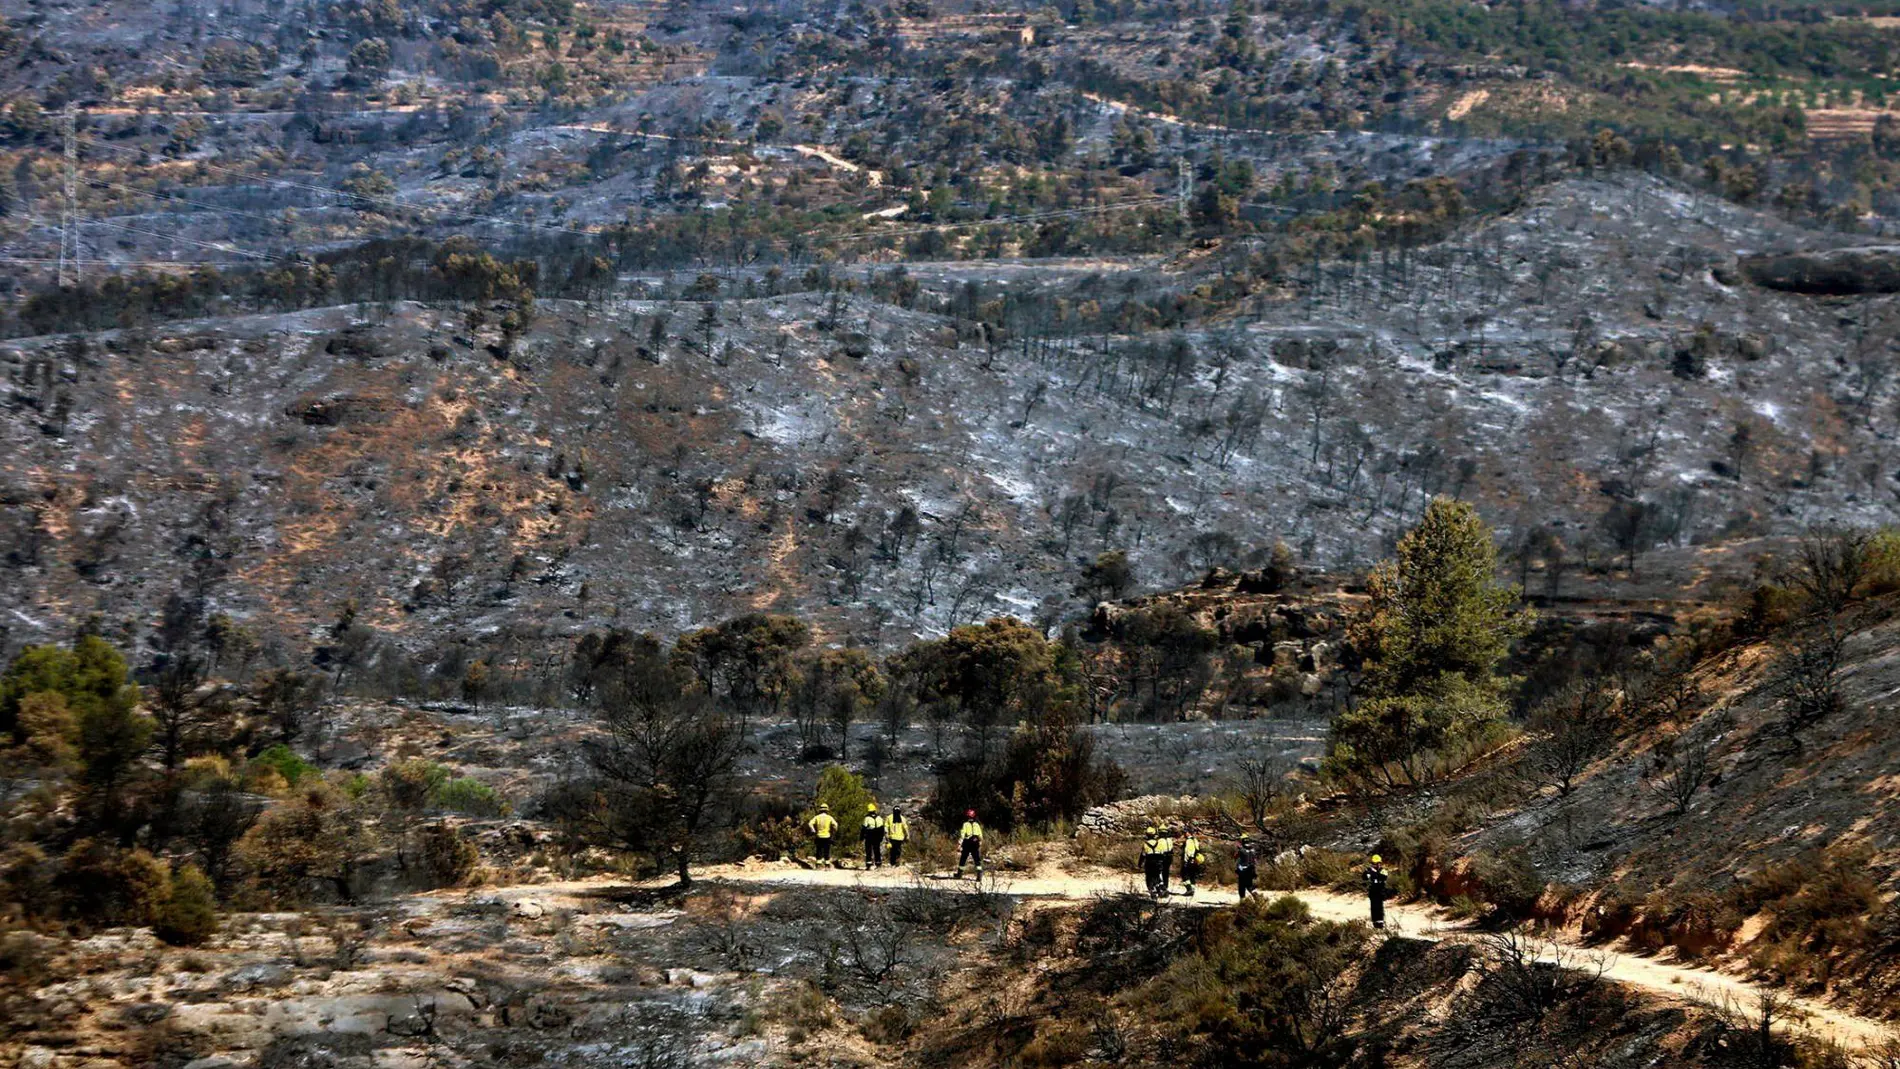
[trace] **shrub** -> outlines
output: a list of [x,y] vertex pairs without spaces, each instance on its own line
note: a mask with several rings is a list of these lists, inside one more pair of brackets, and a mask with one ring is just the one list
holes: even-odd
[[81,840],[68,851],[55,878],[65,917],[88,926],[147,925],[157,923],[170,896],[170,873],[168,867],[143,849],[125,850],[96,840]]
[[1294,890],[1313,886],[1350,887],[1356,890],[1359,876],[1350,856],[1320,847],[1310,847],[1284,860],[1271,859],[1260,867],[1258,881],[1259,888],[1270,890]]
[[1721,896],[1705,892],[1682,894],[1659,891],[1645,899],[1640,920],[1632,934],[1633,941],[1646,949],[1659,950],[1666,946],[1674,946],[1684,957],[1699,958],[1724,949],[1732,940],[1744,919],[1732,905]]
[[48,964],[55,944],[53,940],[38,933],[23,931],[0,931],[0,977],[4,977],[14,984],[28,988],[35,987],[48,974]]
[[825,768],[818,778],[811,810],[804,814],[800,822],[801,829],[816,813],[819,804],[829,805],[831,814],[841,823],[840,833],[850,838],[874,798],[861,777],[841,765],[832,765]]
[[807,835],[796,804],[782,797],[772,796],[761,800],[758,806],[734,832],[735,850],[741,856],[756,856],[771,859],[793,856]]
[[1025,823],[1044,826],[1078,819],[1088,807],[1126,796],[1127,776],[1115,762],[1097,756],[1093,738],[1068,716],[1051,713],[1038,723],[1015,730],[1001,753],[986,760],[974,755],[944,764],[924,815],[934,825],[951,831],[961,824],[967,809],[975,809],[987,828],[1007,831]]
[[215,784],[234,782],[233,770],[229,759],[219,754],[193,756],[185,761],[181,785],[187,789],[200,790],[209,788]]
[[1546,882],[1537,872],[1523,849],[1514,847],[1497,853],[1477,852],[1469,858],[1469,877],[1483,900],[1491,906],[1498,920],[1509,922],[1526,919],[1535,913],[1538,900],[1544,893]]
[[1744,903],[1756,903],[1771,915],[1750,962],[1786,982],[1825,985],[1841,958],[1871,945],[1870,916],[1883,905],[1878,885],[1867,872],[1867,855],[1856,850],[1823,853],[1818,859],[1799,858],[1770,867],[1739,896]]
[[1900,591],[1900,529],[1885,527],[1874,533],[1869,539],[1866,546],[1865,592],[1876,596]]
[[789,1041],[795,1044],[801,1042],[812,1033],[827,1030],[834,1021],[834,1006],[815,982],[809,980],[779,991],[769,1004],[767,1016],[787,1024]]
[[420,855],[423,868],[435,886],[457,886],[467,882],[475,874],[480,858],[478,849],[460,830],[439,821],[424,827],[420,834]]
[[305,760],[284,744],[278,743],[267,748],[252,759],[252,765],[255,770],[269,769],[277,774],[288,787],[295,788],[305,776],[313,775],[318,771],[316,767]]
[[867,1016],[860,1026],[860,1030],[867,1040],[880,1045],[898,1044],[907,1040],[916,1032],[917,1022],[908,1010],[898,1005],[887,1005]]
[[1182,954],[1158,978],[1128,994],[1130,1001],[1149,1009],[1180,1050],[1203,1043],[1213,1065],[1343,1065],[1350,1055],[1347,976],[1363,955],[1368,933],[1361,925],[1315,921],[1304,904],[1290,897],[1269,901],[1251,901],[1206,919],[1198,953]]
[[377,786],[387,804],[398,811],[421,812],[429,806],[439,790],[450,778],[450,772],[441,765],[423,760],[405,760],[387,766],[377,776]]
[[51,917],[58,909],[58,897],[53,881],[54,867],[40,847],[29,843],[12,845],[0,854],[0,912],[23,918]]
[[176,946],[196,946],[206,941],[217,931],[218,919],[215,892],[211,881],[197,866],[188,864],[172,873],[169,895],[154,927],[157,938]]
[[347,797],[326,784],[320,784],[270,808],[240,840],[235,850],[257,889],[268,901],[297,905],[318,888],[327,888],[343,901],[353,901],[356,874],[361,862],[374,846],[361,815]]
[[504,816],[510,811],[508,805],[493,788],[472,777],[460,777],[443,782],[434,792],[434,801],[441,808],[471,816],[492,818]]
[[1023,1047],[1015,1063],[1028,1069],[1041,1069],[1079,1064],[1086,1061],[1092,1044],[1091,1032],[1087,1026],[1079,1022],[1043,1021],[1039,1025],[1033,1038]]

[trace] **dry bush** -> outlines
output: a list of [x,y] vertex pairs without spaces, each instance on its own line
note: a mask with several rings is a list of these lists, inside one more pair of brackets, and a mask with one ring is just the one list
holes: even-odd
[[1267,819],[1284,796],[1287,789],[1287,780],[1292,771],[1292,765],[1285,759],[1276,755],[1250,755],[1240,758],[1235,764],[1235,792],[1248,819],[1256,830],[1264,831],[1267,826]]
[[424,827],[419,834],[419,850],[422,869],[434,887],[462,886],[473,878],[479,865],[479,851],[461,830],[444,822],[435,822]]
[[1688,745],[1676,749],[1666,760],[1658,772],[1646,782],[1646,787],[1653,796],[1671,807],[1672,811],[1679,816],[1688,814],[1698,793],[1709,780],[1713,772],[1713,764],[1708,746]]
[[1101,896],[1085,908],[1076,936],[1076,951],[1101,968],[1097,975],[1113,986],[1121,982],[1114,978],[1147,975],[1164,966],[1194,941],[1203,911],[1160,909],[1145,895],[1129,893]]
[[690,931],[690,946],[719,960],[726,969],[742,973],[752,971],[760,955],[760,949],[753,939],[752,926],[737,896],[728,889],[720,888],[698,901],[694,912],[699,916]]
[[1845,659],[1845,646],[1849,631],[1836,617],[1829,615],[1797,635],[1774,669],[1769,681],[1769,692],[1780,699],[1784,714],[1779,730],[1798,749],[1800,744],[1797,733],[1840,711],[1846,703],[1839,682]]
[[1018,1053],[1015,1063],[1026,1069],[1047,1069],[1078,1064],[1087,1060],[1092,1044],[1090,1029],[1080,1022],[1046,1021],[1039,1022],[1034,1036]]
[[1810,531],[1801,539],[1797,563],[1789,582],[1804,598],[1806,610],[1818,616],[1831,616],[1843,610],[1865,586],[1875,567],[1874,541],[1868,532],[1843,528],[1818,528]]
[[817,984],[810,981],[803,981],[777,991],[766,1005],[766,1017],[787,1026],[789,1039],[794,1044],[802,1042],[813,1033],[822,1032],[832,1027],[836,1020],[836,1008]]
[[886,1005],[866,1016],[858,1027],[867,1040],[883,1046],[902,1044],[917,1032],[918,1022],[909,1009],[899,1005]]
[[919,962],[918,929],[901,921],[882,898],[866,894],[840,897],[827,930],[829,942],[824,955],[828,973],[835,971],[835,978],[874,990],[882,989],[902,971]]
[[1482,1009],[1479,1015],[1497,1027],[1516,1030],[1533,1027],[1554,1010],[1586,995],[1599,984],[1607,968],[1607,959],[1515,929],[1484,936],[1480,961]]
[[1331,887],[1355,886],[1359,876],[1351,856],[1320,847],[1310,847],[1293,853],[1290,857],[1273,857],[1260,866],[1257,884],[1262,890],[1294,890],[1316,886]]
[[1656,891],[1643,900],[1639,919],[1631,926],[1630,937],[1636,945],[1652,952],[1673,946],[1684,958],[1703,958],[1719,953],[1730,945],[1745,919],[1730,901],[1719,895],[1706,892],[1675,893],[1668,891]]

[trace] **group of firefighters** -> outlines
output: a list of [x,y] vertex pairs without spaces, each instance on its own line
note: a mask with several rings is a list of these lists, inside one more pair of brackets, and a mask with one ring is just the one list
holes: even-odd
[[[909,826],[901,810],[893,808],[888,818],[882,815],[874,802],[867,804],[860,831],[866,868],[876,868],[886,863],[885,846],[889,847],[888,864],[895,867],[902,864],[902,852],[909,838]],[[817,860],[827,862],[832,861],[832,843],[841,825],[832,815],[828,804],[820,804],[818,813],[807,824],[814,838],[814,853]],[[979,826],[975,835],[980,841],[981,831]],[[969,815],[973,822],[975,815],[973,811]]]
[[[1194,833],[1175,826],[1149,825],[1141,845],[1141,863],[1150,896],[1168,897],[1171,868],[1178,843],[1184,895],[1192,897],[1208,862],[1199,839]],[[874,802],[868,803],[859,831],[867,870],[886,864],[885,845],[889,846],[888,865],[901,866],[903,849],[910,837],[909,826],[900,809],[892,808],[887,818]],[[974,810],[967,810],[958,834],[960,846],[956,875],[960,878],[969,865],[981,877],[984,830]],[[1374,854],[1363,874],[1373,928],[1385,928],[1384,903],[1387,893],[1388,875],[1380,855]],[[814,839],[814,855],[819,862],[831,862],[833,841],[842,825],[823,803],[807,825]],[[1234,859],[1238,896],[1244,900],[1255,894],[1258,860],[1251,839],[1242,836]]]
[[[888,865],[901,866],[903,848],[909,838],[909,826],[900,809],[893,808],[888,818],[882,815],[875,802],[866,804],[866,813],[860,826],[865,868],[870,869],[886,864],[884,845],[889,844]],[[983,869],[982,858],[983,828],[974,810],[967,810],[959,832],[960,850],[956,873],[960,878],[967,866],[973,866],[979,877]],[[832,862],[832,843],[842,825],[831,813],[829,804],[820,804],[817,814],[807,823],[814,840],[814,856],[820,862]]]

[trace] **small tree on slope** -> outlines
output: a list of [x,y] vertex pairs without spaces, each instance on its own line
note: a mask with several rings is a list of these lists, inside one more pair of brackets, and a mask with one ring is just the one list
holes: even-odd
[[1431,502],[1419,524],[1400,541],[1396,560],[1381,565],[1370,578],[1371,604],[1348,635],[1365,660],[1366,672],[1359,691],[1365,699],[1334,720],[1327,761],[1329,772],[1352,779],[1395,785],[1428,779],[1435,759],[1463,745],[1505,714],[1505,681],[1495,671],[1514,640],[1526,632],[1532,615],[1519,609],[1519,590],[1497,580],[1496,551],[1488,528],[1471,505],[1442,497]]

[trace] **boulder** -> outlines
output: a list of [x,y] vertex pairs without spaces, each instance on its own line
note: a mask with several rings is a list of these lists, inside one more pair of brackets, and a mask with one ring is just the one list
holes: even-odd
[[1748,278],[1759,286],[1790,292],[1814,295],[1850,295],[1900,292],[1900,246],[1864,246],[1852,248],[1759,255],[1745,258],[1740,263]]
[[226,991],[250,991],[262,988],[274,988],[287,983],[291,976],[291,969],[282,962],[260,962],[242,966],[223,976],[222,985]]

